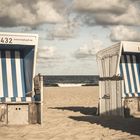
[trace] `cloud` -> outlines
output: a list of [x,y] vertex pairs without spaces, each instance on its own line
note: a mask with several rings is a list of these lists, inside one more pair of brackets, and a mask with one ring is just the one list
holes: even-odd
[[103,14],[96,14],[95,17],[96,24],[111,25],[121,25],[119,24],[126,25],[140,25],[140,13],[139,9],[138,9],[133,5],[129,5],[127,11],[124,13],[120,15],[115,15],[111,13]]
[[93,41],[89,41],[89,43],[86,43],[77,50],[75,51],[74,56],[75,58],[79,59],[83,58],[87,58],[94,57],[99,50],[102,49],[102,45],[103,45],[101,41],[99,40],[91,40]]
[[114,1],[106,0],[93,0],[85,0],[87,1],[81,0],[75,0],[73,4],[73,6],[78,13],[84,23],[88,25],[122,25],[140,25],[140,12],[138,4],[139,6],[139,1],[135,0],[134,1],[130,0],[112,0]]
[[140,32],[137,31],[130,27],[122,26],[115,26],[117,27],[112,27],[110,37],[111,41],[119,41],[123,40],[136,41],[140,41]]
[[43,59],[47,60],[52,59],[58,59],[57,51],[55,47],[49,46],[41,46],[43,47],[39,47],[38,52],[38,59]]
[[110,0],[85,0],[87,1],[83,0],[74,0],[73,5],[75,10],[76,8],[77,10],[83,12],[81,11],[86,12],[92,12],[97,13],[95,12],[99,13],[110,12],[116,14],[120,14],[124,12],[125,11],[126,11],[128,3],[127,4],[126,0],[114,0],[110,2]]
[[[128,25],[140,25],[140,9],[139,11],[140,2],[137,0],[112,0],[114,1],[106,0],[75,0],[71,1],[65,0],[14,0],[1,0],[0,9],[0,26],[3,27],[29,26],[33,28],[39,25],[47,23],[53,24],[56,23],[66,23],[68,17],[73,14],[74,16],[75,12],[83,22],[84,23],[88,25],[121,25],[119,24]],[[69,32],[71,32],[66,29],[66,33],[63,32],[65,31],[60,31],[60,29],[55,29],[54,36],[62,36],[63,39],[63,34],[69,34],[68,35],[68,37],[71,36]],[[64,24],[61,28],[66,28]],[[65,35],[64,36],[65,39]]]
[[24,26],[35,26],[44,23],[54,23],[63,22],[65,18],[65,14],[64,10],[60,10],[60,8],[63,9],[62,6],[62,4],[64,8],[63,0],[59,0],[59,2],[55,0],[23,0],[25,1],[19,0],[14,0],[16,1],[10,0],[1,0],[0,9],[0,25],[1,27],[5,27]]
[[38,48],[37,63],[37,72],[40,73],[44,74],[49,73],[53,73],[54,70],[56,73],[57,69],[59,72],[58,68],[61,68],[61,65],[63,68],[63,64],[64,64],[66,60],[64,55],[62,55],[60,51],[54,46],[42,46]]
[[79,24],[74,20],[75,21],[69,21],[69,20],[63,24],[58,25],[53,28],[55,29],[49,30],[48,29],[47,38],[47,39],[52,40],[56,39],[65,40],[71,38],[76,37]]
[[41,65],[49,66],[47,65],[51,66],[49,65],[55,65],[60,63],[64,60],[65,56],[63,54],[63,57],[61,53],[60,55],[61,51],[60,53],[57,48],[53,46],[41,46],[43,47],[39,47],[37,57],[37,61],[38,65],[43,66]]

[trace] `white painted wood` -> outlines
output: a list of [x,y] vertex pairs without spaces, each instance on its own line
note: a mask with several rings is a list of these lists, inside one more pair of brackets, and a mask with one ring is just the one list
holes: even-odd
[[40,123],[43,124],[43,106],[44,102],[43,99],[44,95],[43,92],[44,94],[43,89],[43,76],[41,76],[40,85],[41,87],[40,91],[41,91],[40,95],[41,93],[41,109],[40,114],[41,112],[40,116],[42,117],[40,117],[41,119]]
[[19,124],[17,125],[22,124],[28,124],[29,123],[28,120],[28,105],[8,105],[8,124],[14,124],[12,125]]
[[13,86],[12,73],[11,60],[11,55],[10,51],[6,51],[6,67],[7,77],[7,81],[8,93],[8,97],[13,97]]
[[14,44],[29,45],[35,45],[35,47],[38,39],[38,35],[36,34],[30,34],[16,33],[12,33],[0,32],[0,44]]
[[132,91],[133,94],[135,92],[134,83],[134,78],[133,77],[131,64],[130,61],[131,63],[130,59],[130,55],[126,55],[128,68],[130,78],[130,82]]
[[16,98],[16,102],[21,102],[21,98],[17,97]]
[[133,52],[140,53],[140,42],[134,42],[126,41],[122,41],[123,47],[124,52]]
[[125,77],[124,80],[125,85],[126,89],[126,93],[129,93],[129,90],[128,81],[126,77],[127,77],[126,70],[125,61],[124,60],[124,56],[122,54],[122,66],[124,77]]
[[4,97],[3,88],[3,78],[2,69],[1,56],[1,50],[0,52],[0,97]]
[[136,84],[138,89],[139,94],[140,92],[140,86],[138,76],[138,72],[136,64],[136,56],[134,54],[132,57],[133,61],[134,71],[136,80]]
[[22,84],[21,72],[20,59],[20,52],[19,51],[15,51],[15,59],[16,71],[17,85],[18,97],[23,97]]

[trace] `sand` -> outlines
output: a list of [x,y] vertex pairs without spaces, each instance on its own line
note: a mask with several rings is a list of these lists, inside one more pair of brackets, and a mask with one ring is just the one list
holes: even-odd
[[98,87],[67,87],[63,88],[57,87],[50,87],[48,88],[44,88],[44,104],[43,125],[36,125],[14,126],[4,126],[0,128],[0,140],[57,140],[140,140],[140,119],[129,118],[125,119],[121,118],[110,118],[100,117],[96,114],[98,103]]

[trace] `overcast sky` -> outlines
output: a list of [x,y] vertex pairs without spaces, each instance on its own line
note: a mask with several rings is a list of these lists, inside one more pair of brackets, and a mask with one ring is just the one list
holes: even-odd
[[37,73],[39,72],[43,74],[52,75],[93,75],[98,73],[95,54],[99,50],[109,46],[121,40],[140,41],[140,0],[0,0],[0,31],[5,32],[16,32],[31,33],[35,33],[39,34],[39,42],[37,60]]

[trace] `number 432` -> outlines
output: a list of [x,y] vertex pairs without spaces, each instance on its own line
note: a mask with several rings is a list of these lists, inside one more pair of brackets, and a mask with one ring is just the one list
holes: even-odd
[[1,43],[12,43],[12,38],[4,37],[6,38],[2,37],[0,40]]

